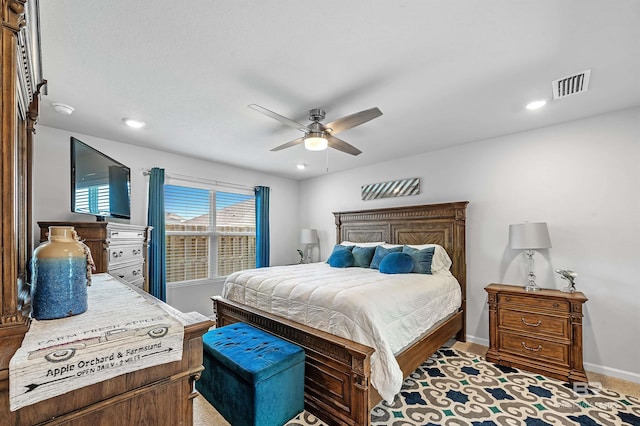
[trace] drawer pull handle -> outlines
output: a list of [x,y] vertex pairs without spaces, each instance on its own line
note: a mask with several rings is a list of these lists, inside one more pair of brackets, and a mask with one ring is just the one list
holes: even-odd
[[524,349],[534,352],[540,351],[542,348],[541,344],[540,346],[539,344],[537,348],[532,348],[527,346],[525,343],[526,342],[521,342],[522,345]]
[[542,321],[540,320],[538,320],[538,322],[534,324],[535,323],[530,323],[526,322],[524,318],[522,316],[521,319],[522,323],[528,326],[535,327],[537,327],[541,325]]

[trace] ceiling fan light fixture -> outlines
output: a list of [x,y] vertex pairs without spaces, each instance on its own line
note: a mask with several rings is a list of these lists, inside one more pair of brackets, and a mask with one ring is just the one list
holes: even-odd
[[312,151],[322,151],[328,148],[328,140],[324,137],[323,133],[317,132],[309,132],[304,140],[304,144],[306,149]]

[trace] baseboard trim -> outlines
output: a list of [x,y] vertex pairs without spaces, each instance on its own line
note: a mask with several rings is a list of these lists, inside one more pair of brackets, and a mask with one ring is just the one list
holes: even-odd
[[587,372],[592,372],[619,379],[631,382],[640,384],[640,374],[600,365],[586,362],[584,362],[584,367]]
[[[606,376],[640,384],[640,374],[600,365],[592,363],[584,362],[585,371],[601,374]],[[475,336],[467,335],[467,341],[488,347],[489,345],[489,340]]]
[[465,337],[467,338],[467,342],[473,343],[488,347],[489,345],[489,340],[487,339],[482,338],[474,336],[468,335]]

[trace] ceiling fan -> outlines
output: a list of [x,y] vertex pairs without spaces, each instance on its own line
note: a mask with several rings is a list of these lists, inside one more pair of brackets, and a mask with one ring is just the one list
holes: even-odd
[[343,152],[353,155],[359,155],[361,151],[348,143],[334,136],[340,132],[347,130],[367,122],[382,115],[382,112],[376,107],[358,112],[338,119],[326,124],[320,123],[325,117],[325,111],[319,108],[309,110],[309,119],[311,123],[307,125],[302,124],[276,113],[256,104],[250,104],[249,107],[279,121],[284,124],[297,129],[305,133],[305,136],[296,139],[274,148],[270,151],[277,151],[303,143],[306,149],[314,151],[320,151],[326,149],[328,146]]

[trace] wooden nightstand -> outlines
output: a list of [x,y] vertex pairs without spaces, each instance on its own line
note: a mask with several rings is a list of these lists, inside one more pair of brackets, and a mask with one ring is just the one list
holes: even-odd
[[587,382],[583,364],[582,335],[582,306],[588,300],[582,292],[566,293],[557,290],[545,289],[535,292],[526,292],[523,287],[498,284],[491,284],[484,289],[488,292],[489,315],[489,334],[490,344],[486,357],[488,361],[507,366],[511,366],[571,382],[578,381]]

